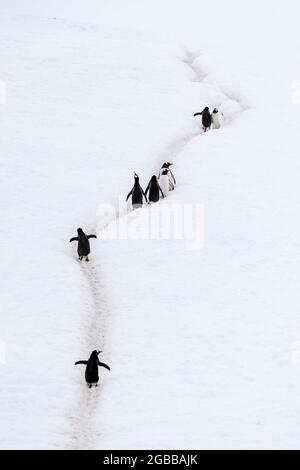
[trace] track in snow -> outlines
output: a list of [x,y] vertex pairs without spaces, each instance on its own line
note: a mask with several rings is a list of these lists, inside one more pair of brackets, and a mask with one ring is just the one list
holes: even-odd
[[[202,83],[206,83],[211,86],[215,86],[216,92],[223,94],[223,100],[218,105],[219,110],[227,102],[231,102],[235,104],[239,112],[234,114],[236,115],[246,110],[249,108],[241,101],[243,100],[232,92],[225,91],[222,87],[215,84],[211,84],[209,81],[209,74],[199,63],[199,58],[201,58],[201,52],[192,52],[185,48],[184,55],[181,61],[191,69],[194,75],[191,82]],[[195,130],[191,130],[190,133],[186,133],[169,144],[160,157],[158,163],[160,169],[162,162],[169,161],[173,162],[189,143],[195,138],[204,133],[201,127],[200,129]],[[230,118],[225,116],[223,126],[228,124],[235,118]],[[194,64],[197,59],[197,65]]]
[[[185,48],[184,56],[182,60],[192,71],[194,75],[192,81],[198,83],[206,84],[214,87],[218,94],[223,95],[223,99],[218,103],[216,107],[221,110],[227,103],[231,103],[235,105],[236,109],[234,115],[235,117],[240,113],[250,108],[244,103],[244,102],[241,96],[237,93],[227,87],[210,82],[209,73],[205,67],[201,63],[201,51],[192,52]],[[225,116],[224,123],[225,125],[231,122],[234,119],[231,117]]]
[[[95,449],[102,435],[96,432],[97,426],[93,425],[99,410],[101,394],[101,379],[100,384],[97,388],[88,389],[83,383],[81,374],[80,379],[77,385],[81,388],[70,417],[71,430],[70,448],[74,450],[85,449]],[[80,263],[81,270],[89,286],[91,297],[90,309],[91,313],[85,321],[85,338],[83,344],[83,351],[91,351],[94,349],[104,348],[105,344],[105,330],[109,314],[109,310],[100,276],[92,261],[85,263],[84,261]],[[159,168],[164,161],[170,160],[174,161],[178,156],[191,141],[203,133],[202,129],[197,129],[183,135],[170,143],[160,157],[158,162]],[[194,73],[194,78],[191,80],[199,83],[207,80],[208,75],[206,71],[200,67],[194,65],[195,60],[200,58],[201,52],[192,53],[186,49],[184,58],[182,60]],[[128,209],[125,204],[123,208],[102,218],[97,221],[97,231],[104,230],[112,223],[127,215]],[[238,97],[231,93],[226,92],[220,87],[216,86],[216,90],[222,93],[224,97],[224,101],[229,100],[235,102],[241,112],[245,111],[247,108]],[[225,119],[224,124],[230,123],[230,119]]]
[[[101,375],[100,377],[99,386],[89,389],[84,382],[84,366],[77,366],[81,368],[77,385],[79,392],[76,402],[72,409],[69,417],[70,421],[71,429],[70,447],[72,450],[91,449],[95,448],[101,436],[96,431],[97,428],[92,421],[96,419],[101,397]],[[89,287],[91,301],[89,306],[90,314],[85,320],[85,333],[82,347],[82,351],[91,353],[94,349],[101,349],[105,350],[105,330],[110,310],[107,303],[101,279],[96,267],[93,264],[93,258],[88,264],[85,261],[79,262],[82,273],[86,280]]]

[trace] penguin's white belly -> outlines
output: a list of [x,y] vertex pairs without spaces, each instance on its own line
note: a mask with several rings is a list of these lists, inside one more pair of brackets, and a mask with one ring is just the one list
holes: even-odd
[[170,184],[168,175],[161,175],[159,179],[159,184],[161,188],[164,195],[165,196],[167,196],[169,192],[169,186]]
[[213,114],[212,116],[213,124],[213,128],[216,129],[220,129],[221,125],[221,118],[219,113],[217,114]]

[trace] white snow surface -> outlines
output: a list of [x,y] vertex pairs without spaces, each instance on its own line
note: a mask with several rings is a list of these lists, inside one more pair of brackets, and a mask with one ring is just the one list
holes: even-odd
[[[268,2],[227,0],[145,1],[47,0],[0,0],[0,79],[6,90],[6,101],[0,103],[1,191],[2,239],[0,350],[0,449],[215,449],[299,449],[300,410],[299,387],[300,298],[299,283],[300,239],[299,89],[292,87],[300,78],[298,18],[300,7],[294,0]],[[135,170],[144,187],[166,159],[173,162],[178,185],[164,201],[123,216],[133,223],[146,224],[149,215],[170,204],[201,204],[204,209],[205,244],[201,250],[188,250],[182,240],[105,240],[102,221],[97,215],[98,204],[115,204],[131,190]],[[103,350],[101,358],[112,370],[100,369],[100,388],[87,390],[84,380],[84,366],[74,366],[75,360],[86,359],[94,348]],[[207,105],[219,108],[225,116],[223,128],[203,134],[199,120],[192,116]],[[78,263],[75,244],[67,243],[79,227],[99,237],[91,242],[91,263]],[[115,220],[106,219],[108,232]]]

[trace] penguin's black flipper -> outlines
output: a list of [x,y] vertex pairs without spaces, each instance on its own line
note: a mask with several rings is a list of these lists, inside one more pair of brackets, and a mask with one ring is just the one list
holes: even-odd
[[82,364],[87,365],[88,361],[87,361],[81,360],[83,361],[79,361],[75,362],[75,365]]
[[88,239],[93,238],[97,238],[97,236],[92,234],[93,235],[87,235],[87,237]]
[[174,178],[174,175],[171,170],[169,170],[174,182],[174,184],[178,184],[176,182],[175,176]]
[[132,189],[127,196],[126,201],[128,201],[128,200],[131,195],[133,191],[133,189]]
[[[145,192],[144,192],[142,188],[141,187],[142,191],[142,192],[144,196],[146,203],[148,203],[147,196]],[[147,192],[147,191],[146,190],[146,192]]]
[[104,363],[103,363],[98,360],[98,365],[105,368],[110,371],[111,370],[109,366]]
[[200,112],[196,113],[195,112],[194,117],[202,115],[202,112],[198,113]]
[[146,199],[147,202],[147,194],[149,191],[150,187],[150,183],[149,183],[145,191],[145,193],[142,189],[143,194]]
[[69,242],[78,241],[78,237],[74,237],[70,239]]
[[165,197],[165,196],[160,186],[159,185],[159,190],[163,198]]

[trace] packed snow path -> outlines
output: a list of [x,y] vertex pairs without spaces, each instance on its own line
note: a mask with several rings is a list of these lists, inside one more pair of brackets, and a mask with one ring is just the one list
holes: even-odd
[[[71,426],[72,432],[70,448],[78,450],[85,449],[93,449],[99,441],[100,437],[94,422],[97,417],[101,403],[101,385],[102,371],[100,371],[100,379],[98,387],[88,388],[84,380],[85,365],[82,366],[78,366],[79,372],[77,384],[77,393],[78,397],[70,415]],[[83,339],[81,351],[91,351],[100,349],[105,352],[105,330],[109,316],[109,307],[105,297],[105,293],[98,270],[93,264],[92,255],[90,262],[79,261],[82,274],[86,279],[89,287],[90,301],[89,309],[90,313],[84,320],[84,326],[82,331]],[[88,359],[89,353],[85,359]]]
[[[72,443],[71,447],[75,449],[93,449],[99,441],[100,437],[95,430],[94,420],[101,402],[101,378],[100,380],[100,386],[95,389],[90,390],[86,387],[83,387],[79,395],[78,400],[74,408],[74,416],[71,417],[72,425]],[[104,333],[107,323],[109,314],[108,305],[104,298],[104,290],[99,276],[95,267],[92,262],[88,263],[82,261],[80,263],[82,271],[88,282],[90,295],[92,300],[91,305],[91,318],[86,320],[89,325],[86,329],[84,350],[91,350],[104,347],[105,342]],[[202,131],[198,129],[184,135],[170,143],[164,153],[165,157],[160,157],[158,164],[159,169],[164,161],[171,160],[175,162],[178,156],[191,141],[191,140],[199,135]],[[127,206],[124,204],[123,210],[118,210],[115,216],[106,215],[103,219],[98,220],[98,228],[109,229],[109,225],[127,214]],[[203,78],[201,72],[193,64],[195,60],[199,58],[199,55],[188,52],[183,62],[188,64],[197,75],[198,81]],[[234,100],[234,98],[225,94],[225,100]],[[101,242],[101,231],[98,235],[98,242]],[[174,170],[176,173],[176,165]],[[180,174],[178,178],[180,182]]]

